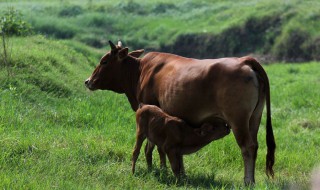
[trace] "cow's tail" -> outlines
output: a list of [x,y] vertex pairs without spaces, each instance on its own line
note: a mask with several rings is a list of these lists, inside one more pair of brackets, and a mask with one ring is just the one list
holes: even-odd
[[267,116],[266,121],[266,141],[267,145],[266,166],[266,173],[268,177],[270,177],[268,176],[274,177],[273,164],[274,166],[275,158],[275,152],[276,146],[272,127],[271,116],[270,95],[270,89],[269,80],[267,74],[263,68],[254,58],[248,57],[243,57],[244,61],[245,64],[250,65],[253,70],[260,76],[260,80],[262,80],[264,84],[264,90],[266,94],[266,112]]

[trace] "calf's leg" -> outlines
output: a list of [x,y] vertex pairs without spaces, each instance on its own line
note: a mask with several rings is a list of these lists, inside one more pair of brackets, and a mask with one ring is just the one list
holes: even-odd
[[152,166],[152,153],[155,146],[156,145],[148,140],[145,146],[145,155],[148,168],[148,170],[151,170]]
[[146,136],[144,134],[140,133],[138,133],[139,130],[137,130],[137,132],[136,142],[132,156],[132,173],[135,173],[135,168],[136,162],[140,153],[140,150],[143,142],[146,138]]
[[[149,171],[152,167],[152,153],[155,146],[155,144],[148,140],[146,145],[145,148],[145,153],[147,164]],[[163,151],[161,147],[157,146],[158,154],[159,152],[160,162],[160,167],[162,168],[166,168],[166,155],[164,151]]]
[[162,148],[158,146],[157,145],[158,154],[159,152],[160,162],[160,167],[162,168],[166,168],[166,155]]
[[184,172],[184,170],[182,160],[182,156],[177,149],[173,148],[169,149],[166,149],[166,153],[170,162],[171,168],[175,176],[179,179]]

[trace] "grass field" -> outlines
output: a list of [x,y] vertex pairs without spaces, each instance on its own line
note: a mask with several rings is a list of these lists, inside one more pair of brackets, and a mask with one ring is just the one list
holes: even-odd
[[[125,96],[105,91],[90,92],[84,88],[83,82],[91,73],[98,58],[103,52],[68,41],[60,41],[48,40],[41,36],[11,38],[13,67],[9,78],[4,67],[0,71],[0,142],[0,187],[4,189],[179,189],[193,188],[206,189],[243,189],[243,170],[241,154],[232,134],[221,140],[212,143],[196,153],[185,157],[187,179],[180,184],[176,183],[172,173],[159,170],[159,158],[155,152],[155,169],[148,173],[143,153],[139,158],[135,175],[131,175],[131,154],[135,139],[135,128],[134,115]],[[292,187],[309,188],[310,171],[319,164],[320,132],[320,90],[320,77],[319,62],[301,64],[274,64],[265,66],[270,78],[273,126],[277,145],[275,171],[275,180],[268,180],[264,172],[266,150],[265,139],[265,120],[263,117],[259,135],[259,148],[256,171],[256,189],[286,189]]]
[[[214,45],[221,45],[233,55],[232,48],[237,49],[240,39],[238,35],[240,30],[242,36],[257,42],[257,46],[247,45],[246,52],[278,56],[279,60],[290,58],[297,60],[304,58],[320,60],[319,14],[320,10],[319,2],[314,0],[308,1],[295,0],[280,2],[276,0],[218,1],[208,1],[178,0],[174,3],[168,0],[110,1],[94,0],[49,1],[43,0],[22,1],[16,0],[0,0],[0,15],[11,6],[23,13],[23,19],[30,23],[35,34],[31,36],[9,38],[8,49],[10,56],[9,67],[4,67],[0,61],[0,189],[246,189],[243,185],[243,165],[240,151],[232,134],[205,147],[196,153],[185,157],[185,163],[187,178],[180,183],[176,182],[171,170],[166,172],[159,169],[159,158],[155,151],[154,170],[148,172],[143,154],[139,157],[135,175],[131,175],[131,155],[135,140],[135,116],[125,96],[106,91],[89,92],[84,86],[84,80],[88,78],[102,55],[108,50],[107,41],[120,39],[131,48],[161,49],[165,47],[185,48],[179,45],[179,41],[190,43],[195,39],[203,40],[208,43],[190,50],[196,53]],[[319,62],[293,63],[275,63],[264,65],[270,79],[273,128],[277,145],[276,154],[275,179],[268,179],[264,173],[266,151],[265,115],[263,116],[259,134],[259,147],[256,170],[256,185],[253,189],[309,189],[311,171],[320,164],[320,75]],[[0,56],[4,51],[1,44]],[[259,28],[258,32],[249,28]]]

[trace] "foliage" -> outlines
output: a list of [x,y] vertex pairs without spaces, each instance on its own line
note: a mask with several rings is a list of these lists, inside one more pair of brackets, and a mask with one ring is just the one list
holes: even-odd
[[9,7],[8,10],[4,11],[4,15],[0,15],[0,32],[1,38],[0,59],[0,67],[4,67],[7,72],[7,76],[10,77],[12,73],[11,72],[12,63],[11,58],[11,52],[10,41],[9,37],[14,35],[17,36],[24,36],[28,35],[32,33],[32,27],[27,22],[23,20],[23,16],[21,12],[17,10],[16,11],[13,7]]
[[[275,41],[274,39],[280,34],[281,22],[280,16],[276,14],[259,18],[248,18],[243,25],[231,27],[220,33],[215,35],[209,34],[183,34],[178,37],[174,44],[170,45],[164,45],[161,47],[161,51],[168,51],[189,57],[204,58],[213,58],[213,54],[215,57],[234,56],[239,56],[244,55],[249,52],[254,52],[262,54],[270,52]],[[283,55],[279,55],[281,58]]]
[[306,50],[304,46],[304,45],[310,38],[310,34],[302,29],[291,28],[286,34],[282,36],[283,39],[274,47],[275,49],[275,54],[276,56],[285,60],[305,60],[309,54]]
[[81,6],[77,6],[78,5],[74,6],[70,6],[64,7],[59,11],[58,15],[62,17],[69,17],[76,16],[82,14],[83,10]]
[[17,10],[12,7],[9,7],[9,9],[5,11],[0,20],[0,33],[4,33],[4,34],[9,36],[12,35],[16,35],[18,36],[31,34],[32,30],[30,24],[23,20],[23,17],[21,12]]
[[63,39],[69,39],[75,36],[77,32],[78,29],[72,25],[70,25],[66,22],[59,22],[61,21],[54,19],[56,18],[41,18],[43,19],[39,19],[38,22],[41,23],[40,26],[35,25],[37,28],[39,33],[44,35],[49,36],[56,38]]

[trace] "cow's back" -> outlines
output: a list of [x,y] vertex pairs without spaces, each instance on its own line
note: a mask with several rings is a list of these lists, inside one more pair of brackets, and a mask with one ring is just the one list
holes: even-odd
[[205,122],[209,122],[219,118],[225,120],[231,114],[230,110],[252,111],[258,100],[258,84],[256,75],[250,67],[240,62],[238,58],[209,59],[203,60],[191,59],[169,54],[157,53],[152,53],[146,55],[142,62],[142,67],[140,93],[139,100],[145,103],[158,105],[162,109],[169,114],[181,118],[194,125],[200,125]]

